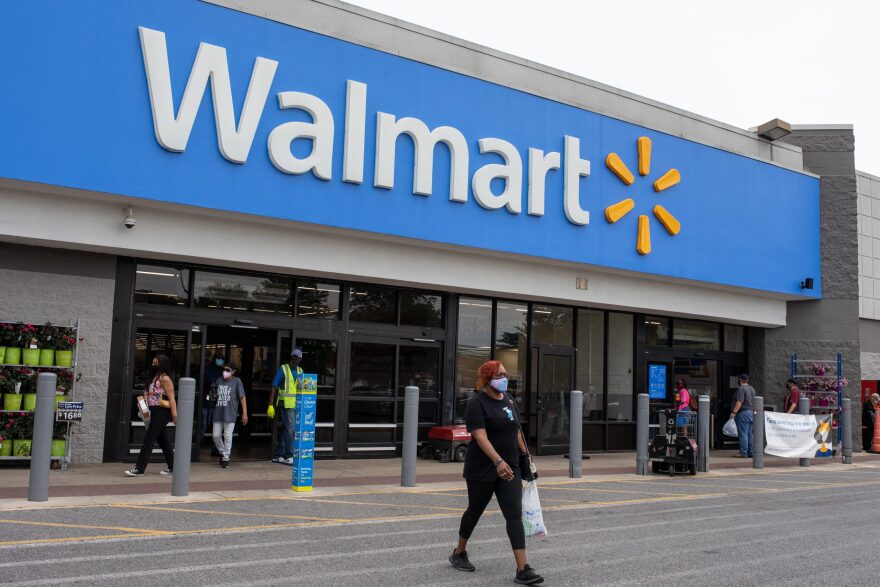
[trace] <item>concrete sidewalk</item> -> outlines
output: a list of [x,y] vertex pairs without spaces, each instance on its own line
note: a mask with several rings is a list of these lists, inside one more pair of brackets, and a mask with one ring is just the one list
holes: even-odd
[[[122,473],[131,466],[123,463],[91,465],[73,465],[68,471],[52,470],[50,477],[50,498],[73,497],[171,494],[171,477],[158,474],[164,465],[152,463],[143,477],[129,478]],[[282,490],[290,491],[291,467],[264,461],[238,461],[225,470],[213,462],[191,464],[189,492],[222,492]],[[400,485],[401,459],[320,460],[315,463],[314,488],[362,486]],[[635,452],[594,454],[583,462],[583,477],[598,475],[626,475],[635,473]],[[462,463],[442,463],[431,460],[418,460],[417,465],[417,484],[461,482]],[[0,468],[0,500],[21,500],[27,497],[29,470],[25,468]],[[534,457],[542,477],[566,477],[568,473],[568,460],[560,456]],[[713,451],[710,456],[710,470],[736,468],[749,470],[752,466],[751,459],[732,459],[733,451]],[[796,460],[765,456],[765,467],[797,466]],[[880,461],[880,455],[860,453],[855,458],[856,462]],[[815,465],[841,462],[839,458],[812,461]]]

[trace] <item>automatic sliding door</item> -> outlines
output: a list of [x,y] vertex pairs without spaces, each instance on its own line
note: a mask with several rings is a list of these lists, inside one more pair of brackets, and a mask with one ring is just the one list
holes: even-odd
[[399,347],[399,362],[397,392],[397,423],[401,433],[398,438],[402,439],[402,432],[404,413],[405,388],[409,386],[419,387],[419,440],[426,440],[428,430],[433,426],[439,425],[440,419],[440,371],[441,349],[439,343],[429,344],[402,343]]
[[316,453],[325,454],[333,454],[335,450],[335,432],[336,386],[337,344],[335,340],[297,338],[297,346],[303,350],[303,358],[300,366],[304,372],[317,375],[317,407],[315,449]]
[[397,347],[396,343],[364,342],[351,342],[350,351],[349,370],[347,452],[351,453],[378,452],[386,453],[395,451],[395,406],[394,387]]

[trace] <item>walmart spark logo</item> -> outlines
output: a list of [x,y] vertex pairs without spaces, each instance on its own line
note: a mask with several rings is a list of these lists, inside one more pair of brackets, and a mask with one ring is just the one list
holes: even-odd
[[[648,255],[651,251],[651,246],[649,216],[640,214],[637,225],[638,229],[636,248],[640,255]],[[617,153],[610,153],[606,158],[606,165],[624,184],[629,185],[633,184],[635,179],[633,174],[623,162]],[[641,176],[646,176],[650,173],[651,153],[651,140],[647,137],[639,137],[637,142],[638,150],[638,171]],[[628,198],[606,207],[605,216],[607,221],[612,224],[616,223],[629,213],[635,206],[634,199]],[[680,232],[681,226],[680,222],[662,206],[658,204],[653,207],[653,213],[669,234],[675,236]],[[661,192],[679,183],[681,179],[679,171],[674,168],[669,170],[653,183],[654,192]]]

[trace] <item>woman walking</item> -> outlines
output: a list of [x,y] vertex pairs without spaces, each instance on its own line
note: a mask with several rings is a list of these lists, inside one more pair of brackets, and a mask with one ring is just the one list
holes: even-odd
[[468,401],[465,420],[472,439],[467,449],[463,475],[467,483],[468,506],[461,519],[458,544],[448,559],[457,570],[475,572],[466,549],[467,543],[485,508],[494,493],[505,519],[507,535],[510,541],[516,563],[515,583],[530,586],[544,581],[526,562],[525,535],[522,520],[522,484],[519,468],[519,454],[528,452],[521,430],[517,409],[513,401],[506,393],[508,382],[505,369],[500,361],[486,361],[478,370],[475,396]]
[[136,464],[129,470],[125,471],[126,475],[132,477],[142,476],[152,454],[154,443],[158,442],[164,456],[167,467],[160,474],[171,474],[173,469],[173,451],[167,438],[165,429],[169,420],[176,423],[177,412],[174,385],[170,375],[172,370],[170,359],[165,355],[158,355],[153,358],[151,369],[151,380],[146,391],[146,399],[150,415],[148,426]]

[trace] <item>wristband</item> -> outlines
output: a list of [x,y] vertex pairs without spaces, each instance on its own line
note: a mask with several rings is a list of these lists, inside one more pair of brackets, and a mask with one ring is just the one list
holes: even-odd
[[499,463],[501,463],[503,460],[504,459],[500,457],[494,462],[494,466],[496,466],[497,467]]

